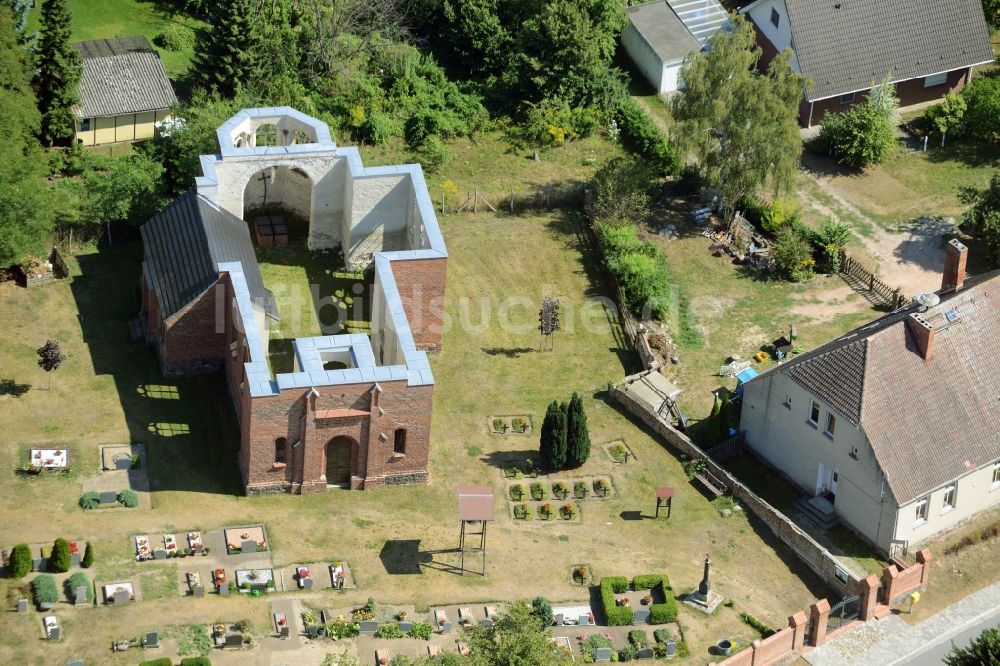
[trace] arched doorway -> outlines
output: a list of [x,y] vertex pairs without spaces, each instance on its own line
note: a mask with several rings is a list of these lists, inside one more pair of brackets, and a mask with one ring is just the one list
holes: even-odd
[[349,484],[351,476],[351,456],[353,445],[353,440],[345,436],[339,436],[331,439],[326,446],[326,477],[328,485],[334,485]]
[[302,169],[285,165],[274,165],[262,169],[250,177],[244,189],[243,202],[243,215],[255,210],[284,209],[305,220],[311,221],[313,201],[313,184],[309,175]]

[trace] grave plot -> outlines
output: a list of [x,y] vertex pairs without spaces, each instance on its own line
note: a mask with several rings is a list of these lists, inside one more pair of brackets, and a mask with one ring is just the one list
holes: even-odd
[[225,541],[228,554],[245,554],[255,552],[265,552],[269,549],[263,524],[255,526],[225,528],[224,533]]
[[623,439],[619,439],[603,443],[601,446],[613,463],[618,464],[623,464],[636,461],[636,457],[631,449]]
[[489,429],[492,434],[501,435],[512,434],[525,435],[534,433],[533,421],[530,415],[513,415],[511,416],[491,416],[489,419]]
[[275,579],[273,570],[268,568],[263,568],[259,569],[244,569],[236,570],[236,581],[237,587],[241,593],[250,593],[256,596],[262,593],[275,591],[277,584]]

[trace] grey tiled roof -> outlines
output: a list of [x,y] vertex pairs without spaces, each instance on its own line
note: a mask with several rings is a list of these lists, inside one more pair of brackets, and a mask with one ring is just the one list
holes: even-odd
[[215,206],[192,189],[177,199],[141,227],[149,274],[159,304],[161,316],[166,319],[175,314],[217,281],[219,273],[218,264],[228,262],[239,262],[243,267],[244,274],[252,299],[261,306],[270,317],[277,319],[278,314],[274,297],[264,286],[249,233],[248,225],[237,217]]
[[865,89],[889,75],[895,80],[905,80],[979,64],[994,59],[980,0],[795,0],[785,0],[792,34],[792,44],[803,74],[812,80],[812,88],[807,94],[807,99],[814,100]]
[[95,40],[75,44],[83,59],[83,70],[79,87],[80,104],[73,108],[75,113],[80,118],[103,117],[165,109],[173,105],[177,100],[158,54],[142,35],[117,39]]
[[627,8],[629,22],[656,53],[663,62],[670,62],[682,59],[692,52],[701,51],[701,45],[671,8],[665,0]]
[[[942,296],[941,303],[923,314],[936,329],[932,360],[922,359],[905,319],[920,306],[911,306],[879,319],[775,369],[796,381],[864,431],[895,499],[900,503],[911,501],[944,484],[1000,458],[1000,373],[996,367],[1000,352],[1000,272],[967,280],[962,291]],[[945,312],[956,312],[959,320],[946,326]]]

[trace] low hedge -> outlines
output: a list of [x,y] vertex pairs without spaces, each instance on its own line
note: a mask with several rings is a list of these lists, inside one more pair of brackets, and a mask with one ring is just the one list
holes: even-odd
[[186,657],[180,660],[180,666],[211,666],[211,661],[208,657],[202,656],[196,657]]
[[647,113],[631,98],[627,97],[621,102],[615,119],[621,131],[621,142],[626,149],[639,155],[664,174],[676,174],[679,169],[680,161],[677,150],[672,146]]
[[666,580],[665,576],[658,574],[647,574],[643,575],[637,575],[632,580],[633,589],[638,590],[649,590],[662,583]]
[[173,666],[173,659],[164,657],[140,662],[139,666]]
[[604,614],[608,626],[626,626],[631,624],[633,613],[631,608],[626,606],[621,607],[616,604],[614,595],[628,591],[628,579],[621,576],[614,576],[601,578],[600,591]]
[[675,621],[678,613],[677,604],[667,576],[660,574],[646,574],[633,577],[632,585],[635,590],[647,589],[652,590],[659,587],[665,601],[662,603],[650,605],[650,624],[663,624]]

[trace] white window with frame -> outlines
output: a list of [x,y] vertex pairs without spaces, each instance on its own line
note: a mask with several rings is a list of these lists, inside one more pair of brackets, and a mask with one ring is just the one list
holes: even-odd
[[956,484],[951,484],[945,488],[942,504],[942,513],[946,513],[956,508],[957,488]]
[[854,102],[856,97],[855,91],[850,93],[842,94],[839,99],[839,103],[842,105],[850,104]]
[[819,419],[820,415],[820,407],[819,403],[813,400],[810,405],[810,411],[808,421],[812,426],[818,426]]
[[944,85],[947,81],[948,72],[944,72],[936,74],[925,77],[924,82],[924,88],[937,87],[935,86]]
[[991,490],[995,490],[1000,488],[1000,461],[998,461],[993,464],[992,471],[992,477]]
[[779,27],[781,15],[774,6],[772,9],[770,16],[770,21],[775,27]]
[[917,501],[915,505],[915,519],[914,526],[919,526],[927,523],[929,499],[927,496]]
[[836,417],[831,413],[827,414],[826,426],[824,434],[832,438],[834,434],[836,425]]

